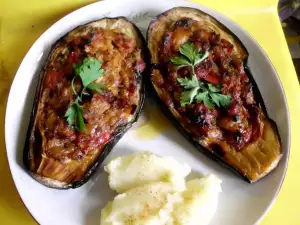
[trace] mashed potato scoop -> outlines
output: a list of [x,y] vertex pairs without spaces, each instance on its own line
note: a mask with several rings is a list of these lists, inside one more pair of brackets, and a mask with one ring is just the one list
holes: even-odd
[[218,199],[218,195],[221,190],[220,184],[221,182],[215,175],[210,175],[200,179],[195,179],[187,182],[185,191],[176,191],[172,184],[163,182],[155,182],[133,188],[126,192],[116,196],[113,201],[108,203],[106,207],[102,210],[101,217],[101,221],[100,225],[197,225],[207,225],[210,221],[216,211]]
[[185,184],[184,178],[191,172],[191,168],[186,164],[181,164],[171,157],[160,157],[150,152],[138,152],[131,155],[118,157],[112,160],[106,165],[104,169],[109,175],[109,185],[112,190],[116,190],[119,194],[132,188],[155,181],[169,182],[173,184],[175,188],[179,190],[184,188]]
[[101,214],[100,225],[207,225],[210,221],[216,211],[218,202],[218,196],[221,191],[221,180],[214,175],[209,175],[199,179],[195,179],[185,182],[185,177],[190,173],[191,169],[188,165],[179,163],[174,159],[170,157],[160,157],[148,152],[141,152],[126,156],[119,157],[109,162],[105,169],[109,174],[109,184],[111,188],[120,193],[102,209]]

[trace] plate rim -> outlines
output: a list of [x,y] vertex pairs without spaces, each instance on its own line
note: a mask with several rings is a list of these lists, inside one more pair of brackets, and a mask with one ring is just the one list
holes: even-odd
[[[245,29],[241,25],[230,18],[223,13],[200,3],[187,0],[165,0],[165,1],[182,3],[180,2],[186,2],[194,4],[195,8],[199,9],[199,5],[200,6],[222,16],[232,23],[245,33],[260,49],[260,50],[263,55],[267,60],[270,65],[273,72],[276,76],[274,76],[277,84],[279,84],[280,89],[282,93],[285,110],[287,114],[287,126],[288,130],[287,137],[287,144],[286,149],[287,151],[282,154],[286,154],[286,161],[284,164],[283,172],[277,187],[276,192],[267,206],[264,211],[261,211],[261,215],[257,218],[255,224],[259,224],[269,211],[274,204],[280,192],[285,179],[288,167],[290,157],[291,147],[291,132],[290,111],[285,91],[279,75],[272,62],[267,54],[258,41]],[[109,5],[114,3],[110,2],[112,1],[104,0],[88,4],[73,11],[67,14],[55,22],[40,35],[34,42],[29,49],[26,54],[23,58],[17,70],[14,75],[12,84],[11,84],[5,108],[5,113],[4,126],[5,124],[4,134],[6,154],[9,167],[17,192],[20,198],[22,203],[25,207],[27,211],[34,220],[39,223],[27,206],[22,197],[16,184],[14,175],[12,169],[8,154],[7,146],[9,146],[8,141],[8,136],[7,127],[9,126],[7,121],[9,116],[8,114],[9,110],[7,109],[11,108],[12,102],[12,93],[15,88],[16,83],[20,76],[19,73],[20,70],[26,62],[31,53],[37,44],[43,40],[44,36],[57,26],[64,20],[74,14],[78,14],[86,8],[92,7],[94,5]],[[135,2],[137,0],[115,0],[114,4],[124,3],[125,1],[129,3]],[[208,13],[211,16],[215,18],[215,16],[213,16]],[[80,26],[81,24],[75,25]]]

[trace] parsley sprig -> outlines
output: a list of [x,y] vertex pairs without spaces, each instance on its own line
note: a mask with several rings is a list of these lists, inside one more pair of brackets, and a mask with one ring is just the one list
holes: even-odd
[[[100,77],[104,75],[104,71],[105,70],[101,69],[102,63],[98,59],[86,57],[83,62],[78,64],[74,64],[73,67],[75,74],[73,78],[71,83],[72,89],[76,97],[74,102],[67,110],[65,114],[67,121],[70,126],[74,126],[78,131],[82,131],[85,129],[85,125],[84,121],[83,114],[85,110],[82,105],[79,104],[83,102],[82,101],[83,95],[91,95],[86,91],[89,90],[96,91],[103,95],[103,88],[105,88],[105,85],[101,83],[92,83]],[[77,93],[74,86],[74,80],[79,77],[80,77],[83,87],[80,93]]]
[[[72,87],[73,91],[80,101],[82,101],[82,96],[85,95],[89,95],[89,93],[85,91],[88,89],[93,90],[98,92],[101,94],[103,94],[102,88],[106,87],[103,84],[99,83],[97,84],[92,82],[96,80],[100,77],[104,75],[104,70],[100,69],[102,65],[102,62],[95,58],[90,58],[86,57],[83,61],[83,62],[78,64],[74,64],[73,66],[75,73],[75,75],[72,80]],[[77,93],[74,87],[74,83],[75,79],[79,76],[80,77],[83,85],[83,88],[80,95]]]
[[[214,108],[215,106],[220,107],[222,106],[225,107],[229,106],[231,103],[231,97],[229,96],[220,94],[221,90],[221,86],[215,86],[211,84],[210,83],[206,84],[197,80],[197,82],[194,82],[192,86],[190,80],[183,78],[178,78],[178,80],[181,86],[188,90],[182,92],[180,100],[182,106],[185,106],[186,104],[190,104],[193,102],[201,103],[202,102],[209,108]],[[196,78],[191,78],[194,79]]]
[[82,106],[78,103],[78,99],[76,99],[74,103],[69,107],[65,114],[65,117],[67,117],[67,121],[69,125],[74,126],[78,131],[82,131],[85,129],[85,125],[83,117],[83,112],[84,110]]
[[215,106],[220,107],[228,107],[231,103],[231,96],[221,94],[221,85],[213,85],[209,83],[205,83],[198,80],[195,73],[195,66],[202,62],[207,58],[209,54],[207,51],[203,54],[199,53],[199,51],[195,48],[193,43],[187,42],[180,46],[179,50],[182,55],[175,57],[171,59],[171,62],[179,67],[190,66],[192,69],[192,78],[186,78],[188,77],[181,78],[177,78],[177,80],[182,87],[186,90],[181,93],[180,102],[181,106],[195,102],[199,103],[203,102],[208,108],[214,108]]
[[193,43],[189,42],[185,42],[184,44],[180,46],[179,50],[181,54],[180,56],[175,57],[171,59],[171,62],[179,67],[190,66],[191,66],[193,74],[195,74],[194,67],[195,69],[195,66],[205,60],[209,55],[210,54],[206,51],[204,54],[200,54],[198,50],[195,48]]

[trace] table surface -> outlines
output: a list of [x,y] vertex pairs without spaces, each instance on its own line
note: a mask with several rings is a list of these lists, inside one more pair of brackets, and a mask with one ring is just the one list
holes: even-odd
[[[274,205],[260,224],[265,225],[283,224],[288,225],[300,225],[300,214],[297,206],[300,201],[300,180],[298,174],[300,170],[300,138],[296,136],[300,135],[300,120],[296,119],[300,112],[300,92],[299,85],[278,16],[276,6],[278,0],[246,0],[242,1],[238,0],[197,0],[196,2],[214,9],[233,19],[252,35],[264,49],[274,65],[279,75],[285,91],[290,111],[291,121],[291,131],[292,135],[290,161],[284,184]],[[10,225],[19,224],[27,225],[36,223],[26,209],[19,197],[11,176],[6,156],[4,137],[4,121],[7,98],[10,86],[18,67],[26,53],[37,38],[55,22],[64,16],[76,9],[96,1],[88,0],[53,0],[49,1],[31,0],[26,1],[22,0],[5,0],[0,2],[0,122],[2,125],[0,132],[0,172],[1,176],[0,189],[0,216],[2,224]]]

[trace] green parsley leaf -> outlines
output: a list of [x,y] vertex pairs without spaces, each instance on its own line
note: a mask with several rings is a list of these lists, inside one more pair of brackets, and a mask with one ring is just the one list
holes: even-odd
[[76,129],[79,131],[83,131],[85,129],[85,125],[83,117],[83,109],[80,105],[76,104],[77,110],[77,120]]
[[181,56],[178,56],[171,59],[171,62],[180,67],[185,66],[190,66],[192,69],[192,78],[186,78],[188,77],[180,78],[176,78],[180,85],[184,87],[185,91],[181,93],[180,102],[181,106],[185,106],[186,104],[190,104],[195,101],[198,103],[203,102],[208,108],[212,108],[215,106],[222,107],[220,106],[226,107],[231,104],[231,97],[226,95],[221,95],[221,86],[219,85],[215,86],[209,83],[205,83],[198,80],[195,74],[195,66],[204,61],[209,55],[208,51],[201,55],[192,42],[186,42],[180,46],[179,51],[181,54]]
[[201,103],[203,101],[208,98],[208,91],[204,91],[204,92],[201,93],[201,92],[196,95],[195,98],[195,99],[197,103]]
[[209,91],[199,92],[195,97],[196,102],[198,103],[202,102],[209,108],[214,108],[214,105],[221,107],[221,106],[226,107],[230,105],[231,103],[231,97],[229,96],[223,95],[219,93],[217,93],[209,92],[212,90],[216,91],[217,90],[216,86],[211,86],[213,85],[208,84],[209,88]]
[[65,117],[67,117],[67,121],[70,126],[74,126],[78,131],[83,131],[85,127],[83,116],[83,113],[84,109],[78,104],[78,100],[76,100],[68,109],[65,114]]
[[195,97],[195,99],[197,103],[201,103],[202,102],[209,108],[214,108],[214,104],[213,103],[209,97],[209,93],[208,91],[204,91],[206,92],[198,93]]
[[[67,121],[70,126],[74,126],[78,131],[84,131],[85,127],[84,119],[83,114],[86,110],[78,103],[82,101],[82,95],[91,95],[85,90],[87,89],[94,90],[102,94],[104,93],[101,89],[105,87],[103,84],[96,84],[92,83],[100,77],[104,75],[104,71],[105,70],[101,69],[102,62],[95,58],[88,58],[88,57],[83,60],[83,62],[78,64],[74,64],[73,67],[75,74],[71,82],[71,86],[73,91],[76,96],[76,100],[74,102],[67,110],[65,114]],[[77,76],[80,77],[83,85],[83,89],[82,89],[80,94],[76,92],[74,82]]]
[[196,76],[194,75],[193,74],[192,79],[186,78],[188,77],[181,78],[177,78],[177,80],[180,84],[182,86],[187,89],[188,89],[192,88],[197,87],[199,86],[199,82]]
[[192,103],[195,96],[196,96],[199,89],[199,87],[195,87],[190,90],[185,91],[181,93],[180,102],[181,106],[185,106],[186,104],[190,104]]
[[101,94],[103,94],[104,93],[102,89],[106,87],[103,83],[92,83],[87,86],[88,89],[96,91],[100,93]]
[[210,96],[214,103],[219,107],[223,106],[224,107],[228,107],[231,103],[231,97],[226,95],[224,95],[217,93],[210,93]]
[[71,126],[75,125],[76,113],[76,108],[73,104],[71,107],[69,107],[65,114],[65,116],[67,119],[68,124]]
[[[180,46],[179,51],[179,52],[189,60],[189,64],[185,63],[185,64],[182,63],[178,60],[174,60],[177,62],[175,63],[171,60],[174,64],[184,66],[182,65],[186,66],[187,65],[194,66],[200,63],[206,59],[209,55],[210,54],[206,51],[204,54],[200,54],[198,50],[195,47],[193,43],[189,42],[185,42],[184,44]],[[180,57],[174,57],[176,58],[180,58],[183,56],[178,56]]]
[[196,65],[200,63],[206,59],[209,55],[209,54],[207,51],[202,55],[198,53],[195,55],[195,58],[194,65]]
[[88,86],[91,83],[96,80],[101,76],[104,75],[104,70],[100,68],[102,64],[98,59],[92,58],[85,58],[82,63],[83,64],[78,64],[74,66],[75,74],[80,76],[81,79],[84,87]]
[[191,64],[192,62],[193,66],[195,64],[195,60],[196,56],[198,53],[197,49],[195,49],[194,44],[190,42],[185,42],[184,44],[180,46],[179,50],[181,54],[188,58]]
[[207,98],[205,99],[204,99],[203,103],[209,108],[211,109],[214,108],[214,103],[210,100],[212,99]]
[[209,83],[208,82],[208,87],[210,91],[215,93],[216,92],[220,92],[221,90],[221,85],[217,85],[215,86]]
[[226,95],[223,95],[219,93],[217,93],[221,91],[221,86],[219,85],[215,86],[209,83],[208,84],[198,81],[195,75],[193,75],[192,79],[186,78],[188,77],[183,78],[179,78],[177,79],[181,86],[183,86],[185,90],[181,95],[180,102],[182,106],[185,106],[186,104],[190,104],[195,101],[195,102],[199,103],[203,102],[208,108],[213,108],[214,106],[221,107],[228,107],[231,103],[231,97]]
[[179,67],[190,66],[192,65],[189,60],[185,57],[181,56],[177,56],[179,57],[175,57],[171,59],[171,62]]

